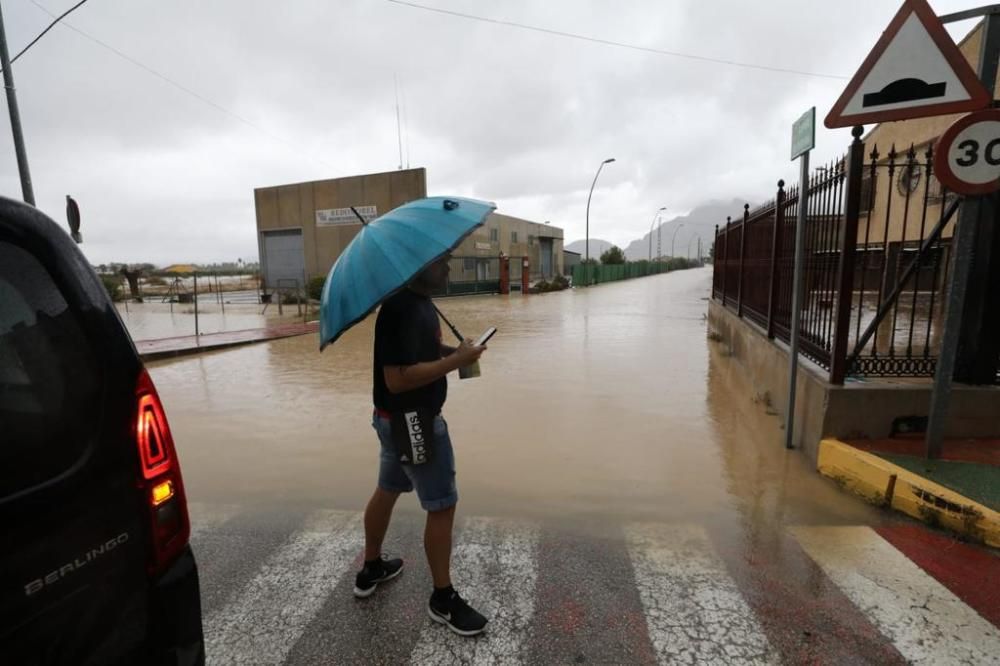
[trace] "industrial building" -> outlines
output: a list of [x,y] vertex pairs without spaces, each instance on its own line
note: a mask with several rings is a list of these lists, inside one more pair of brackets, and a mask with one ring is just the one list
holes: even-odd
[[[349,208],[354,207],[369,221],[407,202],[427,196],[426,169],[418,168],[294,184],[256,188],[254,194],[260,259],[264,281],[268,289],[295,289],[317,276],[325,276],[341,253],[360,230],[361,223]],[[532,281],[562,275],[564,267],[563,230],[557,227],[493,212],[483,226],[472,234],[452,253],[451,278],[453,283],[474,286],[457,292],[494,291],[493,284],[499,285],[499,257],[510,257],[512,266],[519,266],[527,257]],[[511,270],[512,287],[520,288],[521,271]]]

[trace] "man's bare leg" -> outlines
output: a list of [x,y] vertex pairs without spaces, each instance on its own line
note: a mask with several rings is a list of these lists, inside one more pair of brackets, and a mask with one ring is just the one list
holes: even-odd
[[442,511],[428,512],[425,529],[424,541],[425,551],[432,575],[434,587],[439,589],[451,586],[450,571],[450,561],[452,546],[452,533],[455,511],[455,505]]
[[366,508],[364,516],[365,538],[365,549],[364,560],[369,561],[374,560],[380,556],[385,535],[389,526],[394,506],[400,493],[392,493],[377,487]]

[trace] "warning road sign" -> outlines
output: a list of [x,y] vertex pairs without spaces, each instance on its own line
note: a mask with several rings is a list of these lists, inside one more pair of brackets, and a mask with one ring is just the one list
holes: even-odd
[[991,97],[925,0],[905,0],[903,5],[823,122],[831,128],[980,110],[990,106]]

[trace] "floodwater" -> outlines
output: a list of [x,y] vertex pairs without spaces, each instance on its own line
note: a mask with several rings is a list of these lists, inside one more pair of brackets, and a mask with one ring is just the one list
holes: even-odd
[[[166,303],[160,302],[160,298],[150,297],[143,303],[116,304],[120,316],[135,341],[195,335],[196,326],[194,304]],[[214,300],[205,303],[203,294],[199,300],[197,329],[202,334],[251,329],[302,321],[301,311],[294,305],[283,307],[283,315],[279,314],[279,307],[275,304],[266,306],[257,304],[220,304]],[[310,320],[317,315],[313,312],[307,315]]]
[[[785,451],[779,420],[754,401],[754,393],[720,345],[707,339],[705,315],[712,270],[700,269],[544,295],[485,296],[438,300],[439,307],[470,338],[492,325],[499,329],[481,360],[482,377],[464,381],[452,375],[445,409],[456,451],[461,513],[546,518],[586,528],[628,520],[680,521],[717,524],[877,523],[880,514],[844,494],[816,474],[800,451]],[[316,336],[299,337],[151,365],[151,372],[164,401],[181,458],[189,498],[203,501],[362,508],[375,485],[378,445],[371,426],[372,316],[320,355]],[[415,497],[400,502],[403,511],[417,510]]]

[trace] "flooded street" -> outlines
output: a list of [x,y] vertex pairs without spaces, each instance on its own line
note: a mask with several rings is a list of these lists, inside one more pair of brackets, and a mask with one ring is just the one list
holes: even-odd
[[[545,295],[472,297],[437,301],[440,308],[470,338],[492,325],[500,329],[481,360],[482,377],[464,381],[452,376],[445,412],[455,446],[460,497],[451,566],[456,584],[492,622],[479,641],[451,635],[426,617],[426,596],[432,587],[422,548],[423,516],[413,495],[401,498],[384,549],[407,560],[407,573],[363,603],[351,594],[364,540],[360,514],[375,484],[378,444],[371,426],[372,316],[321,354],[312,335],[151,365],[177,441],[192,514],[192,545],[198,561],[208,663],[367,664],[559,664],[780,663],[872,664],[939,663],[962,650],[955,663],[980,663],[1000,645],[997,631],[897,551],[952,549],[951,541],[914,541],[913,527],[858,501],[818,475],[801,452],[784,450],[782,430],[723,346],[707,339],[704,315],[711,275],[705,268]],[[932,598],[952,609],[921,612],[911,610]],[[925,642],[927,630],[935,636],[967,636]]]
[[[711,273],[704,269],[540,296],[490,296],[440,300],[439,307],[470,338],[493,324],[499,329],[481,363],[483,377],[467,381],[451,376],[445,413],[455,442],[461,511],[482,515],[549,518],[582,525],[627,519],[737,524],[749,517],[784,522],[855,522],[871,517],[869,511],[819,478],[799,452],[785,453],[777,418],[765,415],[716,343],[707,341],[704,317]],[[152,372],[167,407],[184,466],[189,495],[194,500],[328,506],[347,509],[361,508],[374,483],[377,443],[371,427],[372,317],[368,318],[321,355],[313,335],[154,365]],[[400,508],[416,509],[407,497]]]

